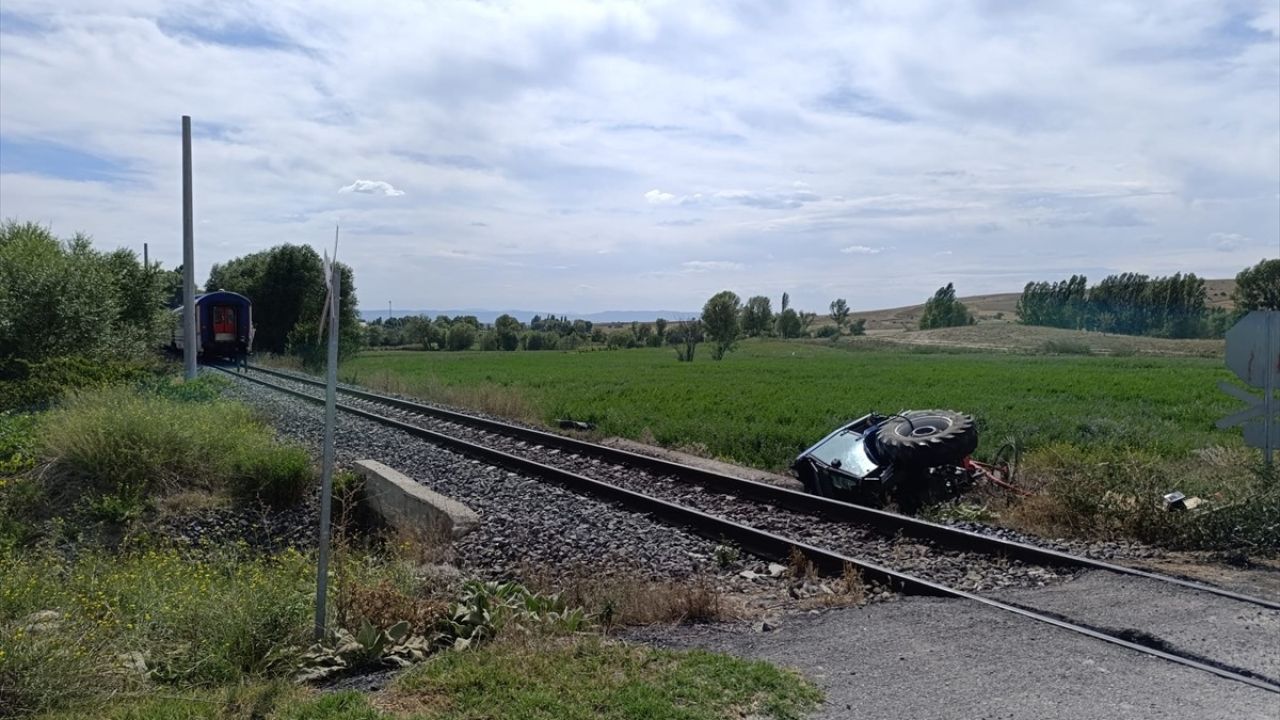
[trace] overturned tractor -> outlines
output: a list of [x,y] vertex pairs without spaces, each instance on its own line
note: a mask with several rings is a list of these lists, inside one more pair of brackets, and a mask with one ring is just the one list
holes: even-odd
[[913,512],[924,504],[952,497],[967,490],[975,480],[985,475],[998,478],[1002,472],[974,462],[969,457],[978,446],[978,434],[972,417],[948,410],[921,410],[888,415],[869,414],[840,427],[798,456],[792,466],[808,493],[868,505],[896,504],[901,511]]

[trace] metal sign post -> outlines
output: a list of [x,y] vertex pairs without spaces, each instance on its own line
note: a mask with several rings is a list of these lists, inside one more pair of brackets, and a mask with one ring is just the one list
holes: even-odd
[[195,274],[194,259],[192,165],[191,148],[191,117],[182,115],[183,247],[183,329],[184,379],[189,380],[195,379],[197,374],[197,324],[195,301]]
[[1280,403],[1275,396],[1280,389],[1280,311],[1252,311],[1226,333],[1226,365],[1249,386],[1263,390],[1261,397],[1228,383],[1219,383],[1219,388],[1228,394],[1247,403],[1247,408],[1219,420],[1216,425],[1220,429],[1242,424],[1245,443],[1263,449],[1266,466],[1272,468],[1274,451],[1280,447]]
[[321,320],[322,329],[327,314],[328,326],[327,373],[322,475],[322,486],[318,546],[317,582],[314,635],[317,640],[323,639],[326,628],[326,612],[330,534],[330,524],[336,413],[336,379],[338,359],[339,305],[341,273],[336,261],[337,231],[335,227],[335,262],[331,263],[325,253],[324,268],[328,294],[326,298]]

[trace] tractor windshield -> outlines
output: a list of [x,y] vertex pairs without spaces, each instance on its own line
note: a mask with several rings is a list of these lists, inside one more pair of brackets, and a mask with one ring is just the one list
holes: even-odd
[[877,469],[878,465],[868,454],[866,449],[867,435],[853,430],[846,430],[830,437],[809,451],[808,456],[830,466],[836,467],[846,473],[859,477],[864,477]]

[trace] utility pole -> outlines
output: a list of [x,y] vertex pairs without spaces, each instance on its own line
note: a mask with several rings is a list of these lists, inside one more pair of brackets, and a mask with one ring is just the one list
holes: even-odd
[[193,222],[191,135],[191,117],[183,115],[182,121],[183,199],[183,300],[184,376],[187,381],[194,380],[197,374],[197,334],[194,284],[195,280]]

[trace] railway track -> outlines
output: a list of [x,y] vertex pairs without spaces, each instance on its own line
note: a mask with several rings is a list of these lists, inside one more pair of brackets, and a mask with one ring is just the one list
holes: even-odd
[[[784,561],[797,549],[823,571],[837,573],[852,565],[867,579],[905,593],[961,598],[1279,694],[1280,682],[1271,674],[1212,657],[1213,652],[1174,646],[1153,633],[1074,620],[1059,612],[1041,612],[1020,599],[1016,602],[992,597],[995,588],[955,581],[957,571],[993,563],[1006,569],[1014,587],[1057,582],[1081,571],[1093,570],[1229,600],[1280,624],[1280,602],[1054,550],[932,523],[908,516],[845,503],[563,436],[349,387],[340,387],[340,411],[385,425],[490,464],[567,487],[685,527],[708,538],[730,541],[759,557]],[[301,375],[254,367],[247,373],[229,373],[312,403],[321,403],[321,382]],[[903,549],[928,552],[931,565],[914,564],[911,573],[901,570]]]

